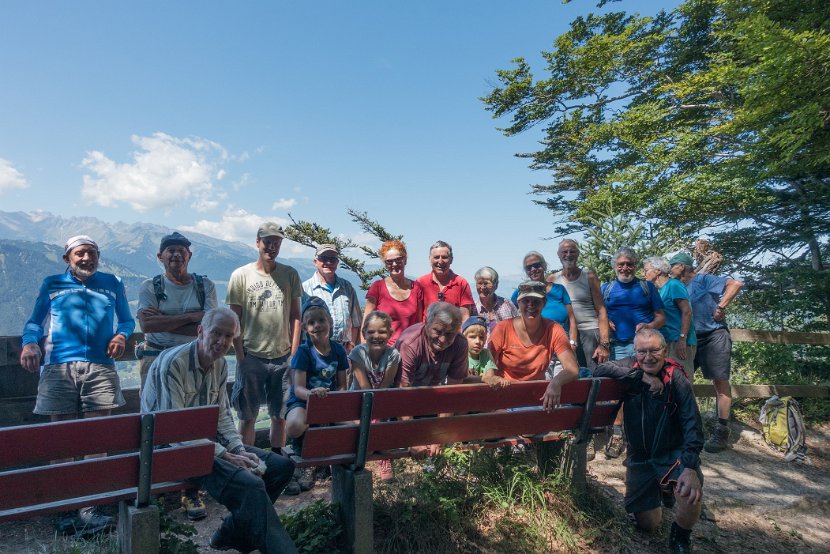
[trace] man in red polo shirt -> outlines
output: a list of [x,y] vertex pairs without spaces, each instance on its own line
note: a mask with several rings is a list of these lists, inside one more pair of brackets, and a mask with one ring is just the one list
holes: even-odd
[[424,310],[431,304],[441,301],[447,302],[461,309],[462,321],[466,320],[472,312],[474,303],[470,287],[466,279],[454,273],[450,268],[453,258],[451,246],[447,243],[439,240],[431,246],[429,260],[432,268],[431,272],[418,278],[417,281],[424,291]]

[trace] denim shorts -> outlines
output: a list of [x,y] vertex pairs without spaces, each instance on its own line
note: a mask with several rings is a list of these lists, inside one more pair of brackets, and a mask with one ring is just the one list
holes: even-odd
[[83,361],[75,361],[57,364],[50,364],[43,367],[40,374],[36,404],[33,413],[43,415],[61,415],[110,410],[124,405],[125,401],[120,386],[120,381],[114,365],[102,364]]
[[246,353],[244,359],[237,367],[234,385],[231,396],[231,403],[236,410],[240,420],[256,420],[261,404],[267,403],[269,416],[284,419],[290,390],[290,372],[288,356],[271,359],[260,358]]

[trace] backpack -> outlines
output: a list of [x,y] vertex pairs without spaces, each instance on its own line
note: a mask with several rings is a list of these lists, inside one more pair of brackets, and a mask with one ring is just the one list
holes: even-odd
[[[608,283],[603,294],[603,302],[607,303],[610,297],[611,293],[613,289],[617,283],[617,279],[614,279]],[[650,289],[646,281],[636,278],[642,290],[644,297],[650,301]]]
[[770,447],[783,452],[785,461],[793,461],[804,462],[806,457],[807,449],[805,442],[806,430],[800,405],[796,400],[789,396],[781,398],[775,395],[765,402],[761,409],[759,418],[762,425],[762,432],[764,440]]
[[[194,279],[196,287],[196,294],[202,311],[204,310],[206,295],[204,281],[204,276],[195,273],[190,275]],[[159,304],[163,301],[167,300],[167,296],[164,292],[164,282],[163,275],[156,275],[153,279],[153,286],[156,299]]]

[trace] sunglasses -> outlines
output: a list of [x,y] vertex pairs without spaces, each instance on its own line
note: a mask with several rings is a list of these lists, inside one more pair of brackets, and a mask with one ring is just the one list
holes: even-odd
[[330,264],[339,262],[339,258],[335,256],[319,256],[318,255],[317,260],[325,264]]
[[616,264],[617,267],[625,267],[634,268],[635,266],[635,264],[631,262],[621,262]]
[[405,258],[403,257],[397,257],[399,258],[386,259],[384,262],[385,266],[390,267],[397,265],[401,265],[405,263]]
[[526,272],[537,269],[541,269],[545,266],[540,262],[534,262],[534,263],[526,265],[525,268]]

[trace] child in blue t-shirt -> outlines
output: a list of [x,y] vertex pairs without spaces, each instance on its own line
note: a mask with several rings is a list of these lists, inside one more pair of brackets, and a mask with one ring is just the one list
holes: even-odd
[[297,439],[303,436],[308,427],[306,420],[306,402],[310,396],[325,397],[329,391],[345,390],[347,370],[349,365],[345,350],[342,345],[331,340],[332,319],[328,308],[322,299],[313,296],[304,304],[302,312],[302,326],[308,337],[307,341],[299,346],[291,362],[293,381],[287,405],[286,424],[286,433],[290,438]]

